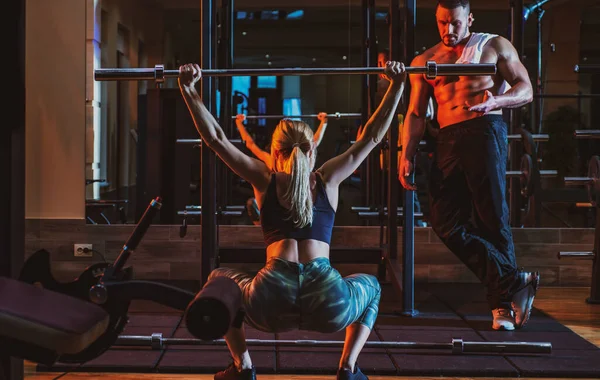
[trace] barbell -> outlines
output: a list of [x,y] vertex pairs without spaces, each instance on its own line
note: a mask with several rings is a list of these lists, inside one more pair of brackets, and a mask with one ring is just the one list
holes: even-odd
[[[548,342],[477,342],[465,341],[455,338],[449,343],[404,342],[400,341],[366,341],[364,348],[375,348],[388,349],[392,348],[403,349],[447,350],[455,354],[484,353],[508,353],[512,354],[529,353],[550,354],[553,346]],[[150,347],[155,350],[160,350],[170,345],[201,346],[225,346],[226,342],[222,339],[210,340],[203,340],[192,338],[163,338],[162,333],[155,333],[150,336],[136,336],[120,335],[116,342],[115,346],[135,346]],[[246,339],[246,346],[253,346],[306,347],[343,347],[345,341],[293,340],[270,340]]]
[[[246,115],[246,120],[253,119],[273,119],[296,118],[317,118],[319,114],[308,114],[304,115]],[[335,113],[327,114],[327,118],[334,118],[338,119],[347,118],[361,118],[363,114],[359,113],[343,113],[337,112]],[[232,119],[236,119],[236,116],[232,116]]]
[[[600,130],[576,130],[574,134],[574,139],[600,139]],[[541,141],[545,142],[549,141],[549,134],[532,134],[533,141]],[[509,141],[522,140],[522,135],[518,134],[508,135],[507,137]]]
[[[195,145],[203,143],[201,139],[177,139],[176,142],[178,144],[191,144]],[[244,141],[240,139],[229,139],[229,141],[233,144],[245,144],[245,141]]]
[[[384,68],[378,67],[353,67],[317,68],[301,68],[237,69],[210,69],[202,70],[202,75],[206,77],[256,76],[283,76],[352,74],[384,74]],[[153,68],[99,68],[94,71],[94,77],[96,81],[126,81],[153,80],[157,82],[164,82],[165,78],[176,78],[180,75],[178,69],[166,70],[163,64],[158,64]],[[406,66],[406,74],[425,74],[430,80],[439,76],[465,76],[488,75],[496,74],[497,69],[495,64],[438,64],[434,61],[428,61],[425,66]]]

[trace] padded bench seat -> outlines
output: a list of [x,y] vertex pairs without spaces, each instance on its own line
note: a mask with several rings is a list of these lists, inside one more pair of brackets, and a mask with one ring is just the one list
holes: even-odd
[[[5,277],[0,277],[0,341],[16,342],[56,353],[57,357],[64,354],[76,354],[85,349],[106,331],[109,321],[109,315],[101,307],[86,301]],[[18,353],[13,353],[14,356],[22,356]],[[10,346],[7,353],[11,353]]]

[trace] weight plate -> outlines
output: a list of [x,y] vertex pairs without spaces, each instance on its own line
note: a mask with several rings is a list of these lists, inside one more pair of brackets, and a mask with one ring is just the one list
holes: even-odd
[[533,195],[533,188],[534,188],[532,180],[533,167],[533,163],[532,159],[530,155],[526,153],[522,156],[520,170],[521,170],[520,181],[520,187],[522,196],[528,198]]

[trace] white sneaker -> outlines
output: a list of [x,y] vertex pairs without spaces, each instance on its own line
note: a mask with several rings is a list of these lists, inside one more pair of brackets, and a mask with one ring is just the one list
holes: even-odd
[[517,328],[522,328],[529,320],[533,304],[539,284],[540,277],[538,272],[522,272],[518,274],[525,285],[522,289],[515,293],[512,299],[511,305],[515,316],[515,324]]
[[493,323],[492,328],[495,330],[505,330],[510,331],[515,329],[515,323],[514,314],[512,310],[505,308],[498,308],[493,310],[492,311],[493,319]]

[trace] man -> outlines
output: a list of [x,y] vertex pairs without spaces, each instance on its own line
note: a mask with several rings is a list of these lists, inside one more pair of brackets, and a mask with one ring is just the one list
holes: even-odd
[[513,46],[503,37],[482,33],[471,33],[470,28],[474,20],[468,0],[439,0],[436,9],[436,20],[442,41],[415,58],[411,66],[424,66],[429,59],[441,63],[493,63],[497,65],[497,74],[490,76],[455,76],[441,77],[431,80],[422,75],[411,75],[411,96],[402,138],[403,147],[399,168],[399,179],[405,189],[412,190],[417,188],[405,178],[413,171],[413,159],[425,128],[426,113],[429,97],[434,96],[438,106],[437,117],[440,126],[430,176],[430,221],[434,231],[451,251],[472,270],[487,289],[487,298],[493,314],[493,329],[513,330],[524,326],[528,321],[539,282],[539,274],[517,270],[508,207],[505,197],[507,149],[507,127],[502,118],[502,109],[520,107],[532,101],[532,89],[528,74]]

